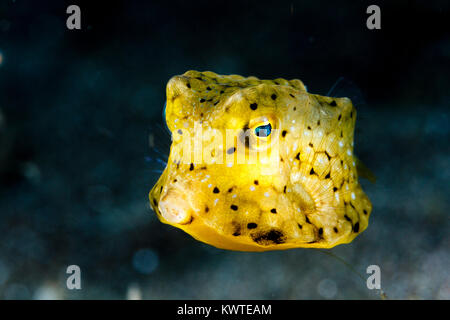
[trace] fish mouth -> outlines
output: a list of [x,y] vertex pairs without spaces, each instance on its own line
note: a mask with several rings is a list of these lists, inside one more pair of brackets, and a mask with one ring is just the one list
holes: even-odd
[[166,222],[173,225],[185,225],[190,223],[199,212],[198,204],[192,190],[186,185],[180,183],[176,186],[168,186],[165,191],[161,195],[158,204],[158,208],[163,219]]
[[172,224],[184,224],[188,223],[191,219],[193,210],[191,204],[186,198],[186,194],[181,192],[177,189],[171,188],[166,193],[161,199],[158,206],[162,217],[168,222]]

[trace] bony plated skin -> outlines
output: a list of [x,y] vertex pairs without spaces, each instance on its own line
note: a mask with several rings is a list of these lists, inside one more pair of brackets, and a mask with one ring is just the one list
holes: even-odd
[[[308,93],[301,80],[260,80],[254,77],[245,78],[237,75],[222,76],[211,72],[189,71],[182,75],[173,77],[167,84],[166,122],[172,134],[172,144],[167,166],[149,195],[152,207],[161,221],[183,230],[198,240],[223,249],[246,251],[262,251],[295,248],[329,248],[351,241],[367,227],[372,205],[358,182],[357,160],[353,152],[353,139],[356,111],[349,98],[333,98]],[[257,161],[241,161],[250,155],[255,156]],[[212,144],[213,148],[207,145],[219,137],[224,139]],[[199,140],[203,143],[200,148],[192,148]]]

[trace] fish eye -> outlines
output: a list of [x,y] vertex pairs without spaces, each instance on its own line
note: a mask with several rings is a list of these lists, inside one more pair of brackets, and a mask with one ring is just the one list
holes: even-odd
[[254,131],[256,136],[259,137],[267,137],[271,134],[272,128],[271,124],[269,123],[262,125],[255,128]]

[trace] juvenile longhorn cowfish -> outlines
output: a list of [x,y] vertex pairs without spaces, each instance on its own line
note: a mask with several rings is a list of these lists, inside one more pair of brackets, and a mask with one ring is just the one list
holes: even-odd
[[[171,78],[167,85],[166,122],[172,134],[172,143],[167,166],[149,195],[151,205],[161,222],[180,228],[198,240],[222,249],[245,251],[262,251],[295,248],[330,248],[337,245],[350,242],[367,227],[372,205],[358,181],[358,160],[353,153],[353,141],[356,112],[349,98],[334,98],[308,93],[302,81],[281,79],[269,80],[233,75],[221,75],[211,72],[189,71],[182,75]],[[220,146],[218,152],[211,152],[211,158],[221,160],[232,153],[235,157],[233,163],[214,160],[208,163],[198,163],[182,161],[183,153],[179,147],[181,138],[192,135],[192,130],[196,124],[201,124],[206,140],[219,134],[226,136],[226,129],[241,129],[249,133],[242,139],[231,139]],[[259,163],[235,163],[238,153],[254,151],[262,158],[272,156],[275,139],[277,148],[277,159]],[[259,152],[258,145],[265,145],[264,152]]]

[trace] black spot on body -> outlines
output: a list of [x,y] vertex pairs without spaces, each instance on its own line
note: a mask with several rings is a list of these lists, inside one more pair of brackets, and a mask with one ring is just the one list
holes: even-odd
[[323,228],[319,228],[318,233],[320,237],[323,235]]
[[202,98],[201,100],[200,98],[200,103],[204,103],[206,100]]
[[330,173],[328,173],[325,177],[325,179],[329,179],[330,177]]
[[352,221],[345,213],[344,217],[347,221],[352,222]]
[[220,192],[218,188],[216,186],[213,190],[213,193],[219,193]]
[[329,161],[331,158],[331,157],[326,150],[325,153]]
[[353,230],[355,233],[359,232],[359,222],[356,222],[354,226],[353,225]]
[[285,137],[287,133],[286,129],[285,131],[284,129],[282,132],[282,137]]
[[335,187],[333,187],[333,191],[336,192],[338,189]]
[[237,206],[233,204],[233,205],[230,206],[231,209],[235,211],[236,211],[238,210],[238,206]]
[[209,207],[207,205],[205,208],[205,212],[209,212]]
[[311,167],[310,175],[314,175],[315,173],[314,169],[312,168]]
[[271,97],[272,100],[276,100],[277,96],[276,94],[272,94]]
[[233,234],[233,236],[237,236],[241,235],[241,225],[238,223],[234,221],[233,223],[232,221],[233,230],[232,236]]
[[257,185],[259,185],[259,181],[258,180],[254,180],[254,184]]
[[252,110],[256,110],[257,108],[257,103],[254,103],[250,104],[251,111]]
[[338,121],[340,121],[342,117],[341,113],[338,117]]
[[191,162],[189,170],[191,171],[194,170],[194,164],[192,163]]
[[186,224],[187,224],[187,225],[192,223],[194,221],[194,217],[192,215],[190,219]]
[[333,229],[335,233],[338,233],[338,231],[337,227],[334,227]]
[[255,223],[248,223],[247,226],[248,229],[253,229],[257,228],[257,224]]
[[179,129],[177,130],[178,134],[182,135],[181,134],[183,133],[181,129]]
[[227,152],[229,154],[233,154],[235,152],[236,148],[234,147],[232,147],[228,149]]
[[185,85],[189,88],[191,88],[191,87],[190,83],[188,83]]
[[334,106],[333,107],[337,106],[336,101],[332,100],[334,101],[331,101],[330,106]]
[[293,98],[294,98],[296,97],[292,94],[289,95]]
[[309,220],[308,216],[305,216],[305,221],[310,224],[311,224],[310,220]]
[[228,189],[228,193],[231,193],[233,191],[233,187],[232,187]]
[[286,190],[287,186],[284,186],[283,192],[286,193]]
[[244,144],[247,149],[250,148],[250,136],[246,134],[245,134],[249,128],[247,123],[243,128],[243,134],[240,135],[240,139],[243,144]]
[[297,153],[297,156],[296,154],[295,159],[300,160],[300,153]]
[[363,212],[366,216],[368,213],[366,209],[364,209]]
[[276,214],[277,212],[276,208],[272,208],[271,210],[271,214],[272,213]]
[[284,243],[286,240],[286,238],[282,232],[278,230],[273,229],[268,232],[264,233],[259,233],[252,235],[252,239],[257,243],[261,245],[265,245],[278,244]]
[[298,224],[299,229],[302,229],[302,225],[300,224]]

